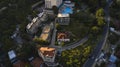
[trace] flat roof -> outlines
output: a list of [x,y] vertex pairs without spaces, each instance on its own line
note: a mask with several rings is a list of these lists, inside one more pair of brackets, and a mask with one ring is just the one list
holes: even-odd
[[32,22],[27,25],[27,29],[30,29],[35,22],[37,21],[38,17],[36,17],[32,19],[34,20],[30,21]]
[[8,52],[8,55],[10,60],[16,57],[16,55],[14,51],[12,50]]
[[49,34],[47,33],[42,33],[40,37],[42,40],[46,40],[48,38]]
[[118,58],[114,55],[111,55],[109,59],[109,61],[114,63],[117,59]]
[[50,25],[46,25],[43,29],[42,34],[41,33],[40,37],[42,40],[46,40],[48,38],[50,30]]
[[69,17],[69,14],[65,14],[59,13],[57,17]]
[[39,12],[38,17],[42,17],[44,13],[44,12],[41,13],[40,14]]
[[34,17],[32,21],[32,22],[36,22],[38,18],[39,17]]
[[43,30],[43,33],[48,33],[50,30],[50,25],[46,25]]
[[71,3],[71,1],[63,1],[66,3]]

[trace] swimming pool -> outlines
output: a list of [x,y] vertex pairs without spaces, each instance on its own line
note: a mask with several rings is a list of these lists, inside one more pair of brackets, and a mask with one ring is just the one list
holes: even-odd
[[68,7],[64,7],[66,8],[61,12],[64,14],[68,14],[68,13],[72,14],[73,13],[72,8]]

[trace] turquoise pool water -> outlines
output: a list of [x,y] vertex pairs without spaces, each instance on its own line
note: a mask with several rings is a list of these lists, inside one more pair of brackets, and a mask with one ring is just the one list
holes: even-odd
[[70,7],[66,7],[62,12],[64,14],[68,14],[68,13],[72,14],[73,12],[71,8]]

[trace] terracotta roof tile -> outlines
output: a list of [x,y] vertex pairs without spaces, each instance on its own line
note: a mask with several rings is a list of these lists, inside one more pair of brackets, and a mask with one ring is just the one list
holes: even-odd
[[40,50],[41,52],[44,56],[53,57],[55,53],[55,48],[43,47],[41,47]]
[[58,33],[57,35],[57,39],[64,39],[68,38],[68,35],[65,33]]

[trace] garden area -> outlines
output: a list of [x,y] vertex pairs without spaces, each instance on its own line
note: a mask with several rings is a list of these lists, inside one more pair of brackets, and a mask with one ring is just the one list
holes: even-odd
[[66,67],[75,67],[79,66],[82,67],[85,62],[89,57],[91,53],[96,45],[97,43],[98,45],[98,43],[101,38],[101,36],[98,36],[97,39],[93,37],[91,38],[85,43],[80,46],[70,50],[63,51],[60,57],[58,57],[58,62],[62,65]]

